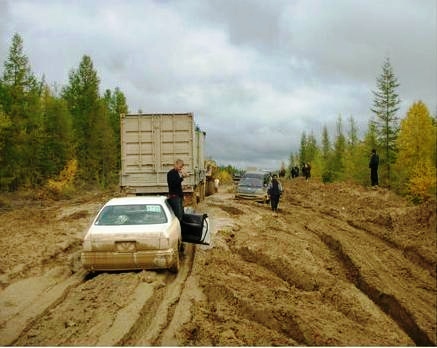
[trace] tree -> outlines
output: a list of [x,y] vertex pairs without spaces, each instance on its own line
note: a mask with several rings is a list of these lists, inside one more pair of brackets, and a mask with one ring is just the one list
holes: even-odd
[[116,166],[116,156],[114,155],[117,151],[114,140],[114,132],[110,124],[109,114],[99,95],[99,85],[100,81],[94,68],[91,57],[84,55],[77,71],[73,70],[70,74],[69,79],[69,85],[65,87],[62,94],[66,101],[70,112],[72,116],[72,122],[75,139],[75,153],[78,160],[79,174],[80,178],[88,182],[94,182],[104,185],[108,184]]
[[41,87],[31,70],[28,58],[23,52],[23,41],[20,35],[14,34],[8,57],[4,64],[4,71],[0,86],[0,102],[4,113],[11,122],[11,126],[7,128],[4,141],[4,146],[0,160],[0,184],[10,190],[16,189],[22,185],[35,185],[41,181],[40,164],[37,160],[41,145],[41,136],[40,132],[41,122],[40,97],[41,93]]
[[10,119],[3,111],[0,104],[0,164],[2,161],[3,155],[3,151],[5,147],[6,140],[8,130],[12,125],[12,123]]
[[42,101],[43,117],[43,124],[42,128],[43,140],[43,150],[40,156],[40,161],[42,165],[44,176],[47,178],[53,178],[59,174],[67,164],[67,162],[73,158],[73,141],[71,117],[66,103],[64,99],[54,97],[47,85],[44,90]]
[[383,150],[381,158],[381,164],[386,168],[386,175],[385,180],[389,188],[391,184],[391,165],[395,162],[396,146],[396,140],[399,128],[396,113],[399,109],[400,100],[396,90],[399,85],[396,76],[395,76],[389,59],[387,58],[383,64],[381,76],[377,78],[377,91],[373,91],[374,98],[372,111],[377,116],[375,121],[378,138],[378,142]]
[[110,124],[115,137],[115,143],[117,147],[117,168],[120,168],[120,150],[121,146],[120,141],[120,115],[128,113],[128,108],[125,96],[117,86],[113,92],[108,89],[105,91],[104,100],[108,113]]
[[332,182],[334,178],[333,176],[332,167],[332,158],[333,156],[332,152],[331,143],[326,125],[323,127],[322,136],[321,161],[322,161],[322,178],[323,182]]
[[435,158],[436,144],[435,133],[436,135],[436,127],[426,105],[422,101],[418,101],[411,106],[406,116],[402,121],[400,127],[399,135],[397,139],[397,145],[399,149],[399,153],[395,165],[396,171],[398,174],[398,189],[403,193],[407,193],[414,197],[421,199],[428,197],[435,192],[436,174],[434,158]]
[[368,158],[365,149],[363,152],[363,143],[359,141],[358,134],[358,128],[356,124],[355,119],[351,116],[349,119],[349,129],[347,134],[346,143],[346,147],[344,163],[344,179],[349,180],[353,182],[365,184],[368,172]]
[[343,132],[342,118],[340,114],[337,121],[337,133],[336,138],[334,143],[334,147],[332,165],[332,169],[335,180],[343,179],[344,169],[344,161],[346,146],[346,139]]
[[315,137],[313,133],[307,136],[305,132],[303,132],[301,138],[301,144],[299,152],[299,156],[301,163],[313,162],[318,150],[317,147],[317,142]]

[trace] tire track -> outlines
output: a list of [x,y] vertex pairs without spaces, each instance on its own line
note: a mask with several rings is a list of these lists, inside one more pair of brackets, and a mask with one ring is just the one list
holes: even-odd
[[195,246],[191,244],[184,244],[184,256],[182,260],[181,269],[177,274],[168,276],[165,283],[160,289],[153,294],[151,301],[146,303],[142,309],[139,317],[125,338],[117,344],[121,345],[159,346],[164,338],[172,335],[175,329],[172,325],[176,319],[175,314],[178,308],[180,299],[184,291],[186,281],[191,273],[195,252]]
[[[361,270],[364,264],[357,264],[350,255],[348,249],[339,238],[333,236],[312,226],[308,226],[309,230],[319,236],[322,241],[337,255],[348,271],[347,274],[349,280],[399,325],[418,346],[435,346],[436,342],[416,321],[410,310],[403,305],[396,296],[390,293],[393,289],[388,288],[386,289],[373,284],[372,280],[365,276]],[[385,245],[391,245],[385,241],[370,234],[374,240],[378,240]],[[402,252],[395,248],[396,252],[402,255]],[[355,232],[355,236],[359,235]],[[368,253],[369,257],[372,253]]]

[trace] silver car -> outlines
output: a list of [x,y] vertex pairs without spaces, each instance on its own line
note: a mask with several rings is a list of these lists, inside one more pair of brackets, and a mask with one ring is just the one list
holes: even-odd
[[206,214],[185,214],[181,224],[178,220],[164,196],[140,196],[134,197],[114,198],[107,202],[99,212],[93,221],[84,238],[81,259],[84,268],[88,270],[117,270],[140,269],[168,269],[173,272],[178,272],[180,265],[180,253],[182,242],[207,244],[208,232],[208,220]]
[[238,198],[255,200],[261,202],[268,202],[267,188],[270,178],[269,173],[259,172],[246,172],[240,180],[236,189],[235,197]]

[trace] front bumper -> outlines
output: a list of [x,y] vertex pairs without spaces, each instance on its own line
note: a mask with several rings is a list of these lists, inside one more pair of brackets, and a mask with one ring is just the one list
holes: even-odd
[[268,200],[267,194],[260,194],[242,193],[236,193],[235,197],[237,198],[244,199],[259,201],[260,202],[264,202]]
[[176,262],[175,249],[168,249],[166,250],[138,251],[134,252],[121,252],[99,251],[85,251],[81,253],[81,261],[84,268],[91,271],[118,270],[152,269],[168,269]]

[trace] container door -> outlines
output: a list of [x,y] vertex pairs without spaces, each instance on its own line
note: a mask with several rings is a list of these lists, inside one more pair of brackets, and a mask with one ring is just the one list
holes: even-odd
[[184,214],[181,223],[182,242],[198,244],[209,245],[210,241],[209,220],[207,214]]

